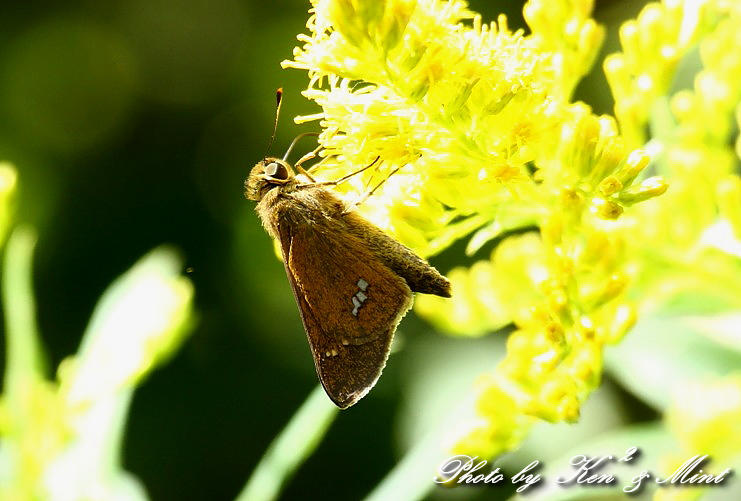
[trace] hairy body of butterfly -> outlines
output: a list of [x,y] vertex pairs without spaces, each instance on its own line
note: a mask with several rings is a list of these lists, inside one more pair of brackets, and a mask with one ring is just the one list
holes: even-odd
[[332,183],[299,182],[289,164],[277,158],[265,158],[254,167],[245,183],[245,197],[258,202],[256,210],[267,232],[279,242],[286,271],[300,311],[319,378],[327,394],[338,407],[345,408],[354,404],[374,386],[384,368],[396,327],[412,304],[412,291],[450,297],[450,282],[423,259],[348,208],[340,198],[326,187]]

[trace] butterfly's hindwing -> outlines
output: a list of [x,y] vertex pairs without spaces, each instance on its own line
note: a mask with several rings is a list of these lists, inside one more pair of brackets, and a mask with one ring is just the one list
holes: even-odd
[[371,389],[383,370],[396,326],[411,305],[411,292],[405,281],[392,271],[358,239],[350,232],[326,231],[320,220],[313,225],[293,225],[285,223],[280,226],[279,232],[285,268],[300,310],[319,378],[328,394],[337,405],[344,408],[353,404]]

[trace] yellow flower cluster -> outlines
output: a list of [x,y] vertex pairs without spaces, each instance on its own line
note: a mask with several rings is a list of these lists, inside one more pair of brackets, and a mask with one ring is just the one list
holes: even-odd
[[[693,308],[701,308],[703,303],[712,305],[712,311],[738,311],[741,306],[741,179],[737,172],[741,150],[738,132],[741,114],[741,3],[720,0],[653,3],[646,7],[635,22],[622,29],[632,34],[632,43],[623,42],[624,53],[608,58],[604,66],[616,98],[616,115],[625,136],[642,141],[648,123],[651,148],[657,152],[655,171],[671,179],[671,190],[650,206],[639,206],[622,220],[625,232],[634,236],[627,240],[630,255],[643,258],[635,260],[636,290],[640,290],[643,310],[649,310],[686,294],[694,297]],[[677,453],[664,458],[663,472],[669,474],[698,453],[709,455],[712,462],[702,471],[717,473],[715,467],[733,466],[740,448],[741,379],[736,373],[711,381],[700,382],[681,388],[665,418],[679,445]],[[698,52],[701,68],[697,68],[691,87],[674,92],[669,88],[677,63],[685,53]],[[656,491],[655,500],[696,500],[704,494],[703,489],[662,488]],[[656,56],[656,50],[663,47],[663,54],[674,54],[674,63]],[[701,322],[708,334],[714,323],[708,317]],[[661,24],[662,30],[652,30],[645,24],[652,20]],[[726,335],[734,336],[738,325],[728,326]],[[663,76],[653,80],[645,75],[652,72]]]
[[559,2],[544,0],[531,0],[523,8],[524,17],[532,32],[527,41],[534,49],[552,60],[550,66],[555,75],[554,81],[549,92],[557,94],[564,99],[568,99],[576,85],[592,66],[601,46],[605,30],[591,18],[592,0],[574,0]]
[[582,0],[562,2],[530,1],[524,9],[533,34],[511,33],[503,16],[487,26],[460,1],[419,0],[409,1],[316,0],[303,44],[285,66],[309,70],[310,83],[305,95],[322,106],[322,112],[299,120],[321,119],[323,158],[315,172],[328,179],[337,178],[380,157],[380,168],[368,170],[343,189],[361,194],[385,179],[385,183],[359,209],[371,220],[426,256],[473,232],[468,252],[509,231],[536,227],[541,230],[503,239],[488,260],[450,271],[454,298],[418,297],[417,312],[460,335],[479,335],[513,322],[518,329],[509,337],[507,357],[492,373],[481,377],[473,418],[459,429],[452,442],[455,451],[487,458],[517,445],[535,420],[572,421],[577,420],[581,403],[600,382],[603,345],[619,341],[636,319],[635,309],[624,293],[631,277],[617,220],[629,206],[664,193],[668,185],[659,177],[643,179],[649,156],[625,144],[612,117],[596,116],[586,105],[568,100],[574,87],[593,62],[604,33],[590,17],[592,1]]
[[[683,292],[702,293],[713,297],[718,307],[731,306],[738,307],[741,296],[741,271],[739,264],[741,241],[741,181],[737,173],[738,153],[732,146],[737,131],[741,93],[741,3],[721,0],[650,3],[641,13],[636,22],[628,22],[621,32],[638,30],[640,43],[623,41],[624,52],[607,58],[605,68],[616,99],[616,112],[623,136],[642,139],[647,119],[651,136],[648,146],[655,154],[654,171],[671,180],[671,190],[653,204],[637,207],[622,221],[631,255],[644,257],[636,261],[642,295],[652,300],[643,302],[646,310]],[[651,54],[660,47],[679,58],[686,52],[699,49],[701,67],[695,72],[693,87],[673,92],[668,88],[677,62],[660,71],[661,59]],[[649,30],[650,19],[660,19],[662,29]],[[661,72],[661,79],[646,77],[642,72]],[[639,121],[633,112],[624,114],[629,108],[646,114]],[[632,61],[629,66],[615,61]],[[646,240],[662,245],[645,245]]]
[[[738,452],[741,448],[741,374],[736,373],[716,380],[695,383],[689,387],[682,387],[673,398],[673,404],[665,416],[667,424],[679,446],[677,451],[663,456],[661,466],[663,473],[667,476],[678,470],[686,461],[699,453],[708,455],[707,460],[693,470],[689,476],[707,474],[719,475],[727,467],[732,467],[738,459]],[[702,490],[703,484],[698,484],[698,488],[664,488],[657,490],[654,497],[655,501],[688,501],[702,497],[710,487]]]
[[[615,114],[620,124],[622,133],[632,145],[641,146],[646,140],[645,129],[651,115],[661,115],[655,109],[661,98],[669,93],[680,62],[703,38],[701,50],[706,70],[697,75],[697,82],[707,101],[689,102],[682,92],[678,93],[676,105],[700,119],[711,117],[714,122],[719,106],[734,105],[737,101],[737,91],[732,90],[733,82],[726,79],[722,73],[735,73],[738,69],[732,61],[738,55],[728,48],[738,47],[738,32],[729,31],[736,25],[739,8],[738,3],[719,0],[678,1],[650,2],[635,19],[624,23],[620,31],[622,51],[605,58],[604,69],[616,101]],[[728,125],[723,119],[717,126],[721,130]],[[697,108],[693,104],[708,105]]]
[[518,178],[529,178],[526,166],[535,157],[533,137],[553,136],[559,125],[558,111],[542,88],[537,75],[548,71],[545,62],[523,44],[522,35],[508,32],[506,23],[482,25],[480,18],[467,10],[463,2],[379,2],[317,1],[309,25],[314,36],[301,38],[304,44],[285,65],[310,70],[310,83],[305,95],[323,107],[322,113],[302,119],[320,119],[324,130],[320,138],[325,159],[316,172],[329,179],[359,168],[380,157],[380,165],[347,183],[346,190],[362,193],[396,169],[401,168],[362,208],[366,216],[423,254],[435,253],[488,220],[488,214],[505,209],[510,218],[531,218],[513,208],[516,195],[506,183]]

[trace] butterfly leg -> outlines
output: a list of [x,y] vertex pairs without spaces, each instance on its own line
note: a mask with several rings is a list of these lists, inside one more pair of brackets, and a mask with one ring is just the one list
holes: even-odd
[[374,165],[379,161],[380,157],[381,156],[377,156],[370,164],[355,171],[343,177],[331,182],[332,185],[336,185],[368,169]]
[[343,214],[349,213],[366,200],[390,177],[400,170],[403,166],[403,165],[396,168],[392,171],[385,177],[373,188],[362,195],[355,201],[346,208],[343,212]]
[[317,153],[321,150],[322,146],[320,145],[312,151],[307,153],[298,160],[294,165],[298,172],[306,176],[312,183],[316,182],[314,178],[309,174],[308,170],[304,169],[301,164],[316,157]]

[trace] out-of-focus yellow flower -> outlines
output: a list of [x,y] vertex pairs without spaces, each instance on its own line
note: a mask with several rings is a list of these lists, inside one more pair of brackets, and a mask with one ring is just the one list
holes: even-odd
[[0,163],[0,248],[2,248],[7,234],[10,228],[13,214],[13,201],[17,183],[17,175],[16,171],[12,165],[8,163]]
[[[738,454],[741,449],[741,374],[733,374],[724,378],[694,383],[690,387],[683,386],[674,392],[672,406],[665,415],[667,425],[678,442],[679,450],[675,453],[663,455],[661,462],[662,479],[669,477],[675,472],[689,459],[700,453],[708,456],[708,462],[694,469],[688,477],[710,473],[716,476],[722,473],[725,468],[733,466],[738,459]],[[680,489],[662,488],[657,491],[654,497],[656,501],[683,500],[699,499],[704,493],[703,484],[699,484],[695,487]],[[717,486],[705,487],[717,490]]]
[[741,449],[741,374],[734,374],[723,378],[710,381],[693,383],[690,387],[683,387],[676,389],[673,399],[673,404],[666,415],[668,425],[684,452],[693,451],[701,451],[711,457],[720,464],[725,460],[734,460]]
[[555,2],[544,0],[531,0],[523,7],[523,15],[532,32],[532,36],[528,37],[528,43],[545,56],[552,60],[551,68],[555,75],[555,86],[551,89],[551,93],[560,93],[563,98],[568,99],[581,78],[587,73],[592,66],[604,39],[604,28],[596,23],[591,17],[593,1],[589,0],[574,0]]
[[48,380],[42,362],[42,355],[34,320],[35,307],[30,284],[31,256],[35,239],[28,231],[21,229],[14,232],[9,241],[3,275],[3,297],[6,315],[8,354],[3,395],[0,399],[0,431],[3,441],[0,457],[2,472],[0,498],[15,501],[47,500],[52,501],[76,501],[82,499],[111,499],[137,501],[146,499],[146,493],[138,480],[120,466],[120,448],[127,410],[136,384],[181,343],[190,325],[193,291],[190,281],[179,273],[180,263],[175,254],[167,249],[157,249],[144,258],[108,289],[96,309],[78,354],[65,361],[59,368],[58,382]]
[[[650,148],[657,152],[651,169],[671,181],[671,188],[653,204],[640,204],[621,220],[630,254],[644,258],[637,261],[634,270],[643,298],[643,309],[648,309],[684,292],[707,295],[714,298],[717,305],[738,307],[741,280],[736,249],[741,243],[741,181],[737,172],[738,154],[732,147],[741,95],[741,51],[729,49],[741,47],[741,3],[718,0],[687,1],[649,3],[635,22],[628,22],[622,29],[634,33],[623,40],[622,53],[608,57],[604,67],[616,101],[615,112],[623,134],[628,140],[643,141],[645,129],[651,134]],[[669,85],[675,75],[676,64],[692,47],[698,47],[702,66],[695,75],[693,87],[672,93]],[[616,60],[631,61],[619,78],[612,78],[610,66]],[[641,119],[627,118],[622,112],[633,106],[641,112]],[[671,60],[653,57],[657,53],[673,54]],[[648,26],[659,22],[661,29],[649,30]],[[654,85],[641,87],[640,82],[650,80]],[[730,231],[719,231],[727,225]],[[650,73],[657,78],[645,77]]]
[[159,363],[168,357],[181,342],[189,324],[193,295],[193,284],[185,277],[178,274],[178,263],[171,250],[159,249],[147,255],[126,274],[114,282],[98,303],[78,353],[73,358],[64,360],[59,370],[60,383],[67,402],[71,407],[84,406],[101,396],[112,393],[122,388],[134,386]]
[[721,1],[710,0],[688,1],[690,0],[651,2],[640,13],[636,19],[625,22],[620,30],[622,52],[612,54],[605,59],[604,69],[615,99],[615,114],[621,126],[621,131],[631,145],[637,147],[646,141],[644,130],[658,98],[668,93],[680,61],[695,45],[700,38],[716,26],[715,19],[732,9],[738,9]]

